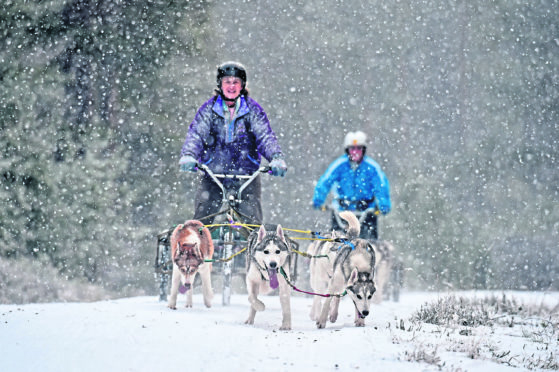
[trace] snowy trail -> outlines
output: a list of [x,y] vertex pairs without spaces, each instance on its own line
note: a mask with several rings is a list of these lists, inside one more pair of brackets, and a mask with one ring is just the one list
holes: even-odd
[[[179,297],[178,310],[172,311],[154,297],[138,297],[90,303],[60,303],[17,305],[0,305],[0,371],[153,371],[165,368],[198,371],[303,371],[368,370],[384,371],[397,368],[403,371],[434,371],[440,369],[435,365],[417,361],[407,362],[405,356],[417,350],[417,339],[426,344],[441,342],[440,331],[401,330],[395,326],[402,320],[408,328],[410,314],[427,301],[436,299],[439,295],[435,293],[404,293],[399,303],[385,302],[375,307],[364,328],[353,327],[353,305],[348,299],[343,300],[340,307],[340,318],[336,324],[328,323],[326,329],[318,330],[308,316],[312,302],[310,298],[296,296],[292,297],[293,330],[280,332],[281,313],[278,298],[273,296],[262,297],[267,309],[257,315],[253,327],[243,324],[249,312],[246,295],[233,295],[231,306],[221,307],[219,294],[215,295],[213,308],[206,309],[199,294],[194,294],[194,308],[184,309],[184,296]],[[446,351],[456,347],[451,340],[439,351],[440,363],[453,370],[484,371],[524,371],[486,359],[469,359],[465,353]],[[492,336],[501,347],[515,350],[522,347],[526,340],[500,331],[486,332],[480,331],[478,338],[464,338],[464,343],[478,340],[488,343]],[[519,293],[519,295],[538,301],[559,302],[559,294]]]

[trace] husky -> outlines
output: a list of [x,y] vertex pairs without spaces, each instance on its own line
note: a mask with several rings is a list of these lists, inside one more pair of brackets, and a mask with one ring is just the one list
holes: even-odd
[[[310,285],[314,292],[324,294],[328,291],[328,286],[329,280],[333,275],[333,264],[336,258],[340,244],[330,239],[338,239],[345,238],[345,235],[341,232],[335,230],[325,236],[326,240],[316,240],[308,247],[307,254],[310,256],[321,256],[310,260]],[[322,296],[315,295],[313,299],[310,315],[311,320],[317,321],[322,307]]]
[[267,231],[265,226],[261,225],[259,230],[254,232],[249,236],[248,245],[248,251],[246,255],[246,283],[250,305],[249,315],[244,324],[254,324],[255,315],[257,311],[263,311],[265,307],[264,303],[257,298],[260,293],[265,294],[279,287],[279,295],[282,312],[282,319],[281,330],[291,330],[291,315],[290,298],[291,288],[285,278],[279,274],[281,269],[288,278],[290,276],[290,259],[292,250],[291,245],[287,237],[285,236],[281,225],[277,225],[274,231]]
[[373,297],[373,303],[380,304],[386,296],[394,265],[396,265],[395,258],[395,248],[390,242],[383,240],[377,240],[372,243],[376,256],[375,275],[375,281],[377,289]]
[[179,224],[174,230],[170,238],[171,250],[173,265],[171,291],[168,303],[168,307],[175,310],[176,306],[178,292],[186,293],[186,308],[192,307],[192,288],[196,274],[199,272],[201,276],[203,297],[205,306],[210,308],[213,297],[213,291],[211,283],[211,272],[212,266],[211,262],[205,262],[206,259],[211,259],[214,252],[214,247],[209,230],[198,220],[188,220],[183,224]]
[[[348,222],[347,235],[340,241],[319,241],[312,243],[308,251],[313,255],[327,255],[329,259],[315,258],[310,268],[311,286],[315,292],[335,295],[327,297],[323,305],[317,295],[314,299],[310,319],[315,320],[318,328],[324,328],[328,318],[332,322],[337,321],[339,304],[342,294],[345,290],[355,305],[355,326],[361,327],[365,325],[365,318],[370,312],[370,302],[376,290],[374,279],[376,258],[375,249],[372,243],[364,239],[358,238],[360,231],[359,221],[353,213],[349,211],[340,212],[340,216]],[[339,238],[338,233],[333,232],[332,238]]]

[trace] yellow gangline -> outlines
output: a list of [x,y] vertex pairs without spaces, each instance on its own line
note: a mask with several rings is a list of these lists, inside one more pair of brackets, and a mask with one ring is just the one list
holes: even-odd
[[[206,227],[217,227],[221,226],[240,227],[259,227],[260,225],[255,224],[233,223],[223,223],[221,224],[217,224],[203,225]],[[290,239],[299,240],[317,240],[330,241],[334,241],[334,239],[326,238],[317,238],[295,237],[289,237]],[[309,230],[301,230],[285,228],[282,230],[289,231],[298,233],[309,234],[313,234],[313,231]]]

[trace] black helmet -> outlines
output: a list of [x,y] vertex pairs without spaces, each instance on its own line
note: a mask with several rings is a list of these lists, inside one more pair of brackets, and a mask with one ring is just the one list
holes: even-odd
[[237,62],[226,62],[217,67],[217,79],[216,77],[217,84],[220,89],[221,78],[228,76],[232,76],[237,77],[241,79],[243,83],[243,88],[246,84],[247,78],[246,71],[245,67],[241,64]]

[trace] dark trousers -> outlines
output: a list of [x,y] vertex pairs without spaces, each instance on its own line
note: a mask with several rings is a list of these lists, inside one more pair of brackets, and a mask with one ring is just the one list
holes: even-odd
[[[205,224],[210,224],[214,222],[214,217],[204,218],[221,210],[223,197],[222,192],[218,185],[209,176],[201,176],[195,198],[194,206],[195,210],[193,219],[200,220]],[[262,215],[261,200],[261,181],[259,175],[245,188],[241,196],[242,200],[236,209],[242,214],[247,216],[248,220],[241,222],[248,223],[261,224],[263,219]],[[246,180],[219,179],[224,184],[227,193],[234,192],[235,196],[242,183]]]
[[[361,224],[360,234],[360,238],[371,240],[378,240],[378,219],[376,215],[372,214],[368,214],[364,221]],[[335,214],[333,214],[338,212],[333,212],[332,217],[332,229],[338,231],[345,231],[347,225],[344,220],[340,218],[342,223],[346,226],[340,226],[337,219]]]

